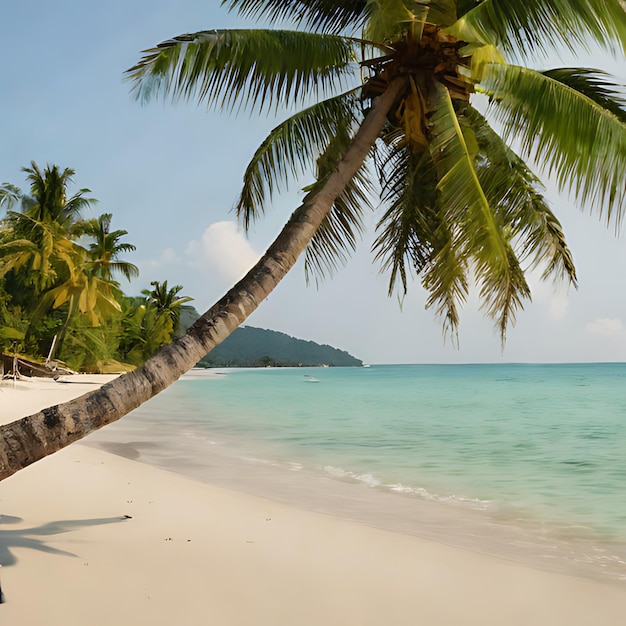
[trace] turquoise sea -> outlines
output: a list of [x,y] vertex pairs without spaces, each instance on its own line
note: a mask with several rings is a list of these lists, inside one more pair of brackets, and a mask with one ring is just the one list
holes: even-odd
[[302,368],[193,371],[118,423],[91,436],[91,444],[221,486],[293,503],[302,507],[509,558],[543,568],[617,582],[626,583],[626,364],[572,364],[556,365],[498,364],[490,365],[386,365],[357,368]]

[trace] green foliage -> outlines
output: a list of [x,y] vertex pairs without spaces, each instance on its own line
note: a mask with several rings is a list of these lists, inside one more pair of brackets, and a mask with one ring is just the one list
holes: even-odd
[[168,323],[169,332],[171,336],[175,336],[179,332],[181,312],[186,308],[185,303],[194,300],[191,297],[178,295],[183,288],[180,284],[168,289],[167,281],[160,283],[156,281],[151,282],[152,290],[143,290],[142,292],[146,299],[148,305],[155,309],[158,316]]
[[113,319],[109,324],[100,326],[95,328],[89,325],[85,319],[77,318],[73,320],[73,325],[68,330],[61,350],[58,355],[60,359],[68,365],[71,369],[90,372],[101,372],[101,364],[113,360],[118,356],[119,328]]
[[119,350],[123,360],[134,365],[141,365],[144,361],[155,353],[158,349],[172,340],[174,333],[174,327],[172,319],[168,314],[160,311],[156,305],[148,300],[135,299],[124,309],[121,326],[122,332],[120,341]]
[[619,0],[555,0],[548,2],[541,0],[510,0],[506,2],[495,0],[484,0],[465,13],[449,31],[464,41],[496,45],[508,53],[531,58],[539,52],[545,54],[563,45],[574,51],[580,48],[587,49],[590,42],[595,42],[612,51],[626,50],[626,12]]
[[236,208],[237,214],[247,230],[253,220],[263,214],[266,202],[271,199],[275,190],[285,188],[289,180],[300,175],[314,164],[318,156],[340,132],[343,136],[356,122],[353,110],[359,100],[359,93],[354,91],[318,103],[292,116],[273,130],[256,151],[244,174],[244,183]]
[[323,0],[222,0],[222,5],[228,5],[231,10],[236,10],[240,15],[279,21],[288,20],[316,31],[339,33],[349,28],[356,30],[362,28],[369,16],[370,7],[372,3],[368,0],[345,0],[341,1]]
[[[262,110],[285,104],[298,110],[271,132],[248,163],[237,211],[246,228],[262,213],[276,191],[309,170],[314,182],[306,185],[307,201],[324,192],[329,175],[339,169],[373,101],[391,85],[403,87],[368,155],[378,175],[379,187],[374,189],[367,162],[347,184],[310,243],[306,253],[306,276],[323,277],[344,263],[362,231],[362,211],[382,200],[374,253],[390,276],[389,293],[399,286],[405,292],[413,273],[429,292],[428,304],[442,316],[444,332],[455,338],[460,306],[465,302],[470,284],[477,284],[484,312],[493,319],[502,337],[530,294],[524,272],[541,265],[544,277],[576,281],[575,268],[559,222],[549,209],[537,178],[510,146],[521,145],[523,158],[534,158],[561,188],[609,222],[619,224],[626,208],[626,109],[624,89],[598,70],[562,68],[540,71],[506,62],[514,58],[533,63],[538,56],[565,46],[573,50],[596,44],[620,54],[626,50],[626,10],[622,0],[524,1],[399,0],[224,0],[223,4],[245,16],[295,24],[300,30],[214,30],[182,35],[148,51],[128,73],[137,96],[184,98],[227,109],[246,107]],[[486,93],[492,101],[489,113],[505,131],[500,137],[471,105],[474,92]]]
[[121,254],[135,251],[136,247],[132,244],[120,241],[122,237],[128,234],[126,230],[111,230],[112,213],[105,213],[94,219],[81,222],[76,230],[82,235],[86,235],[92,238],[88,251],[90,273],[96,277],[111,282],[114,273],[119,272],[129,281],[139,275],[139,269],[133,264],[119,259]]
[[[561,190],[569,190],[585,205],[596,208],[599,215],[619,225],[626,202],[626,190],[624,186],[624,174],[626,170],[626,104],[623,98],[616,96],[617,86],[590,80],[590,75],[571,72],[539,72],[518,66],[498,64],[490,67],[483,79],[484,90],[490,96],[495,114],[505,127],[505,137],[517,137],[521,142],[523,156],[534,155],[554,178]],[[611,110],[607,109],[607,101],[611,101]],[[583,91],[572,88],[576,83]],[[614,110],[621,111],[618,117]],[[589,96],[595,90],[594,98]]]
[[32,320],[32,316],[26,311],[27,328],[24,352],[34,357],[47,357],[52,346],[55,335],[59,336],[63,329],[66,318],[65,311],[52,311],[45,315],[35,321]]
[[[43,171],[33,162],[30,168],[24,168],[30,185],[30,194],[24,194],[16,186],[6,183],[0,187],[0,206],[7,208],[7,214],[0,227],[0,349],[7,351],[18,350],[42,359],[47,357],[56,336],[56,356],[73,368],[88,371],[123,371],[126,367],[122,361],[128,355],[134,364],[139,365],[159,347],[172,340],[178,328],[181,312],[189,298],[177,296],[182,287],[167,290],[167,283],[153,283],[154,290],[146,301],[141,299],[130,308],[114,277],[119,272],[128,279],[138,276],[137,267],[121,258],[123,254],[134,251],[134,245],[121,241],[128,231],[111,229],[112,214],[106,213],[94,219],[81,220],[81,211],[96,201],[84,197],[88,190],[83,189],[71,196],[66,193],[75,171],[48,165]],[[122,315],[122,302],[127,304]]]
[[146,52],[144,58],[126,73],[133,82],[138,98],[147,99],[158,92],[169,92],[174,99],[194,97],[210,106],[232,108],[236,106],[261,110],[291,103],[300,104],[308,97],[315,97],[335,90],[337,85],[350,70],[350,64],[355,61],[353,45],[341,37],[330,35],[319,36],[303,32],[255,30],[211,30],[175,37]]
[[21,307],[12,304],[12,298],[5,290],[0,282],[0,350],[4,352],[18,352],[24,350],[24,342],[28,326],[28,321],[24,316]]

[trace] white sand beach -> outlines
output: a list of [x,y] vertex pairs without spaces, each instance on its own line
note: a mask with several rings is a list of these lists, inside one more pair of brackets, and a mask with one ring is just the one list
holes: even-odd
[[[0,605],[0,624],[57,626],[167,624],[249,626],[429,625],[534,626],[623,625],[626,614],[626,587],[545,572],[509,561],[304,510],[276,502],[215,487],[77,443],[0,483],[0,580],[5,602]],[[0,421],[4,423],[83,393],[109,378],[73,377],[70,383],[36,380],[3,383],[0,393]]]

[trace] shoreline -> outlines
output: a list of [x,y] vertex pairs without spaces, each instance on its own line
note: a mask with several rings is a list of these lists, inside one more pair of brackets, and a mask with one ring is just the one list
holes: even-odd
[[[620,586],[626,584],[626,541],[619,535],[610,534],[565,516],[551,517],[535,509],[511,506],[496,500],[474,499],[455,495],[455,491],[442,492],[387,483],[374,470],[346,471],[344,463],[320,464],[295,449],[289,450],[262,439],[251,439],[245,429],[240,437],[230,428],[222,429],[215,422],[208,429],[195,416],[198,411],[211,409],[192,400],[193,394],[170,389],[157,399],[137,408],[130,417],[83,440],[85,444],[175,472],[220,488],[263,497],[305,510],[331,515],[382,529],[432,540],[448,545],[509,560],[546,571],[587,578]],[[221,417],[231,420],[234,416],[226,411]]]
[[214,441],[188,441],[184,448],[173,449],[163,435],[156,436],[154,425],[135,420],[117,428],[95,433],[83,442],[86,446],[178,474],[208,485],[254,497],[261,497],[306,511],[327,515],[386,531],[429,540],[445,545],[513,562],[539,570],[601,582],[626,589],[626,545],[595,534],[588,529],[534,519],[520,511],[478,508],[459,500],[446,501],[426,498],[416,494],[396,492],[347,477],[284,461],[278,462],[269,458],[232,456]]
[[[0,493],[0,578],[6,602],[0,608],[9,623],[82,625],[135,624],[307,624],[428,624],[537,625],[601,623],[605,626],[622,624],[626,608],[626,588],[539,570],[507,560],[399,532],[389,531],[268,499],[218,487],[79,443],[39,462],[2,482]],[[33,405],[35,394],[51,405],[70,392],[81,396],[86,387],[39,382],[14,396]],[[5,401],[9,395],[0,392],[0,416],[9,414]]]

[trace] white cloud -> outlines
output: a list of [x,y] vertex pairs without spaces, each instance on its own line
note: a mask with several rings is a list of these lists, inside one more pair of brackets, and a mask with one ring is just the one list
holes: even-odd
[[192,264],[207,273],[211,274],[214,281],[229,285],[241,279],[245,274],[258,260],[260,256],[251,246],[234,221],[221,221],[210,225],[204,232],[200,240],[194,240],[188,245],[186,253]]
[[599,318],[585,325],[586,332],[596,337],[613,338],[620,336],[624,333],[624,329],[622,321],[618,318]]

